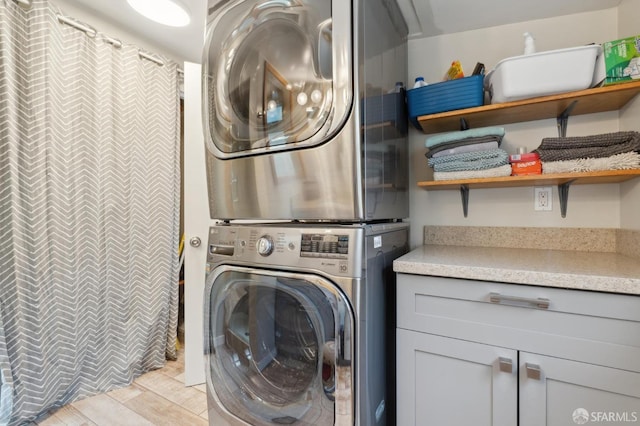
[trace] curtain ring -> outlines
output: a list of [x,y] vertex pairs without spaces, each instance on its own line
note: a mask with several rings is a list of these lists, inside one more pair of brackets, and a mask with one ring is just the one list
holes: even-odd
[[104,35],[103,36],[103,40],[111,45],[116,48],[121,48],[123,45],[123,43],[118,39]]
[[32,4],[31,5],[31,0],[13,0],[18,6],[25,10],[27,10],[31,8]]
[[95,28],[87,24],[65,16],[58,13],[57,18],[60,23],[66,24],[72,27],[82,31],[86,33],[89,38],[95,38],[98,32]]

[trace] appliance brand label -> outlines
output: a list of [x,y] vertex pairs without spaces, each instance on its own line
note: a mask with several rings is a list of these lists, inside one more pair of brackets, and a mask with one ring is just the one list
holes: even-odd
[[382,247],[382,236],[374,236],[374,248],[378,248]]

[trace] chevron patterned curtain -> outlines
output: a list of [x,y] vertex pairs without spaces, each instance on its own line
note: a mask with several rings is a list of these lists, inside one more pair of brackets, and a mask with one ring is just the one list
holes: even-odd
[[176,64],[165,60],[164,66],[140,57],[137,47],[125,44],[118,48],[101,33],[86,33],[58,21],[58,8],[46,0],[31,0],[30,8],[19,5],[29,1],[0,0],[0,424],[23,424],[56,407],[87,396],[125,386],[141,373],[163,366],[167,357],[174,358],[178,307],[179,178],[179,97]]

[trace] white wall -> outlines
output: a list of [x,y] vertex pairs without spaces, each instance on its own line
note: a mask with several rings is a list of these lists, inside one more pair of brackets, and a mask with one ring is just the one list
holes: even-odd
[[[640,179],[635,179],[621,185],[621,228],[628,229],[640,230]],[[637,19],[640,15],[640,1],[634,0],[624,0],[618,8],[619,29],[617,38],[623,38],[631,36],[640,35],[640,21]],[[637,97],[622,110],[620,120],[620,129],[640,131],[640,97]]]
[[[463,217],[459,191],[424,191],[414,184],[431,176],[424,156],[426,135],[412,128],[410,135],[411,166],[410,179],[413,185],[411,196],[411,243],[413,247],[422,244],[423,226],[428,225],[488,226],[582,227],[620,228],[621,217],[620,184],[575,185],[570,188],[567,218],[561,218],[557,193],[557,188],[553,188],[553,212],[536,212],[533,208],[533,187],[486,189],[475,189],[470,192],[468,218]],[[451,61],[460,60],[466,73],[470,74],[477,62],[483,62],[489,72],[501,59],[522,54],[523,46],[523,32],[528,31],[534,35],[538,52],[612,40],[618,37],[618,9],[614,8],[604,10],[507,25],[410,41],[409,46],[409,81],[420,75],[432,82],[440,81]],[[544,137],[557,137],[556,119],[550,119],[524,123],[505,125],[506,135],[502,147],[512,154],[518,146],[525,146],[530,150],[535,149]],[[619,131],[618,111],[570,117],[567,136],[576,136]],[[629,3],[640,3],[634,0],[625,0]]]

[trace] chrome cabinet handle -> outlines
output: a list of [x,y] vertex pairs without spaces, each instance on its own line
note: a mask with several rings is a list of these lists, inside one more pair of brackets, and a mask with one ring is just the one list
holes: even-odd
[[491,303],[499,304],[520,305],[532,305],[540,309],[548,309],[550,304],[550,300],[545,298],[527,298],[515,296],[503,295],[493,292],[489,294],[489,299]]
[[511,359],[503,357],[499,357],[499,368],[501,372],[512,373],[513,371],[513,362]]
[[198,237],[192,237],[189,241],[189,242],[192,247],[196,247],[196,248],[200,246],[201,244],[201,239]]
[[527,377],[534,380],[541,380],[541,369],[539,365],[527,363],[525,365],[526,373]]

